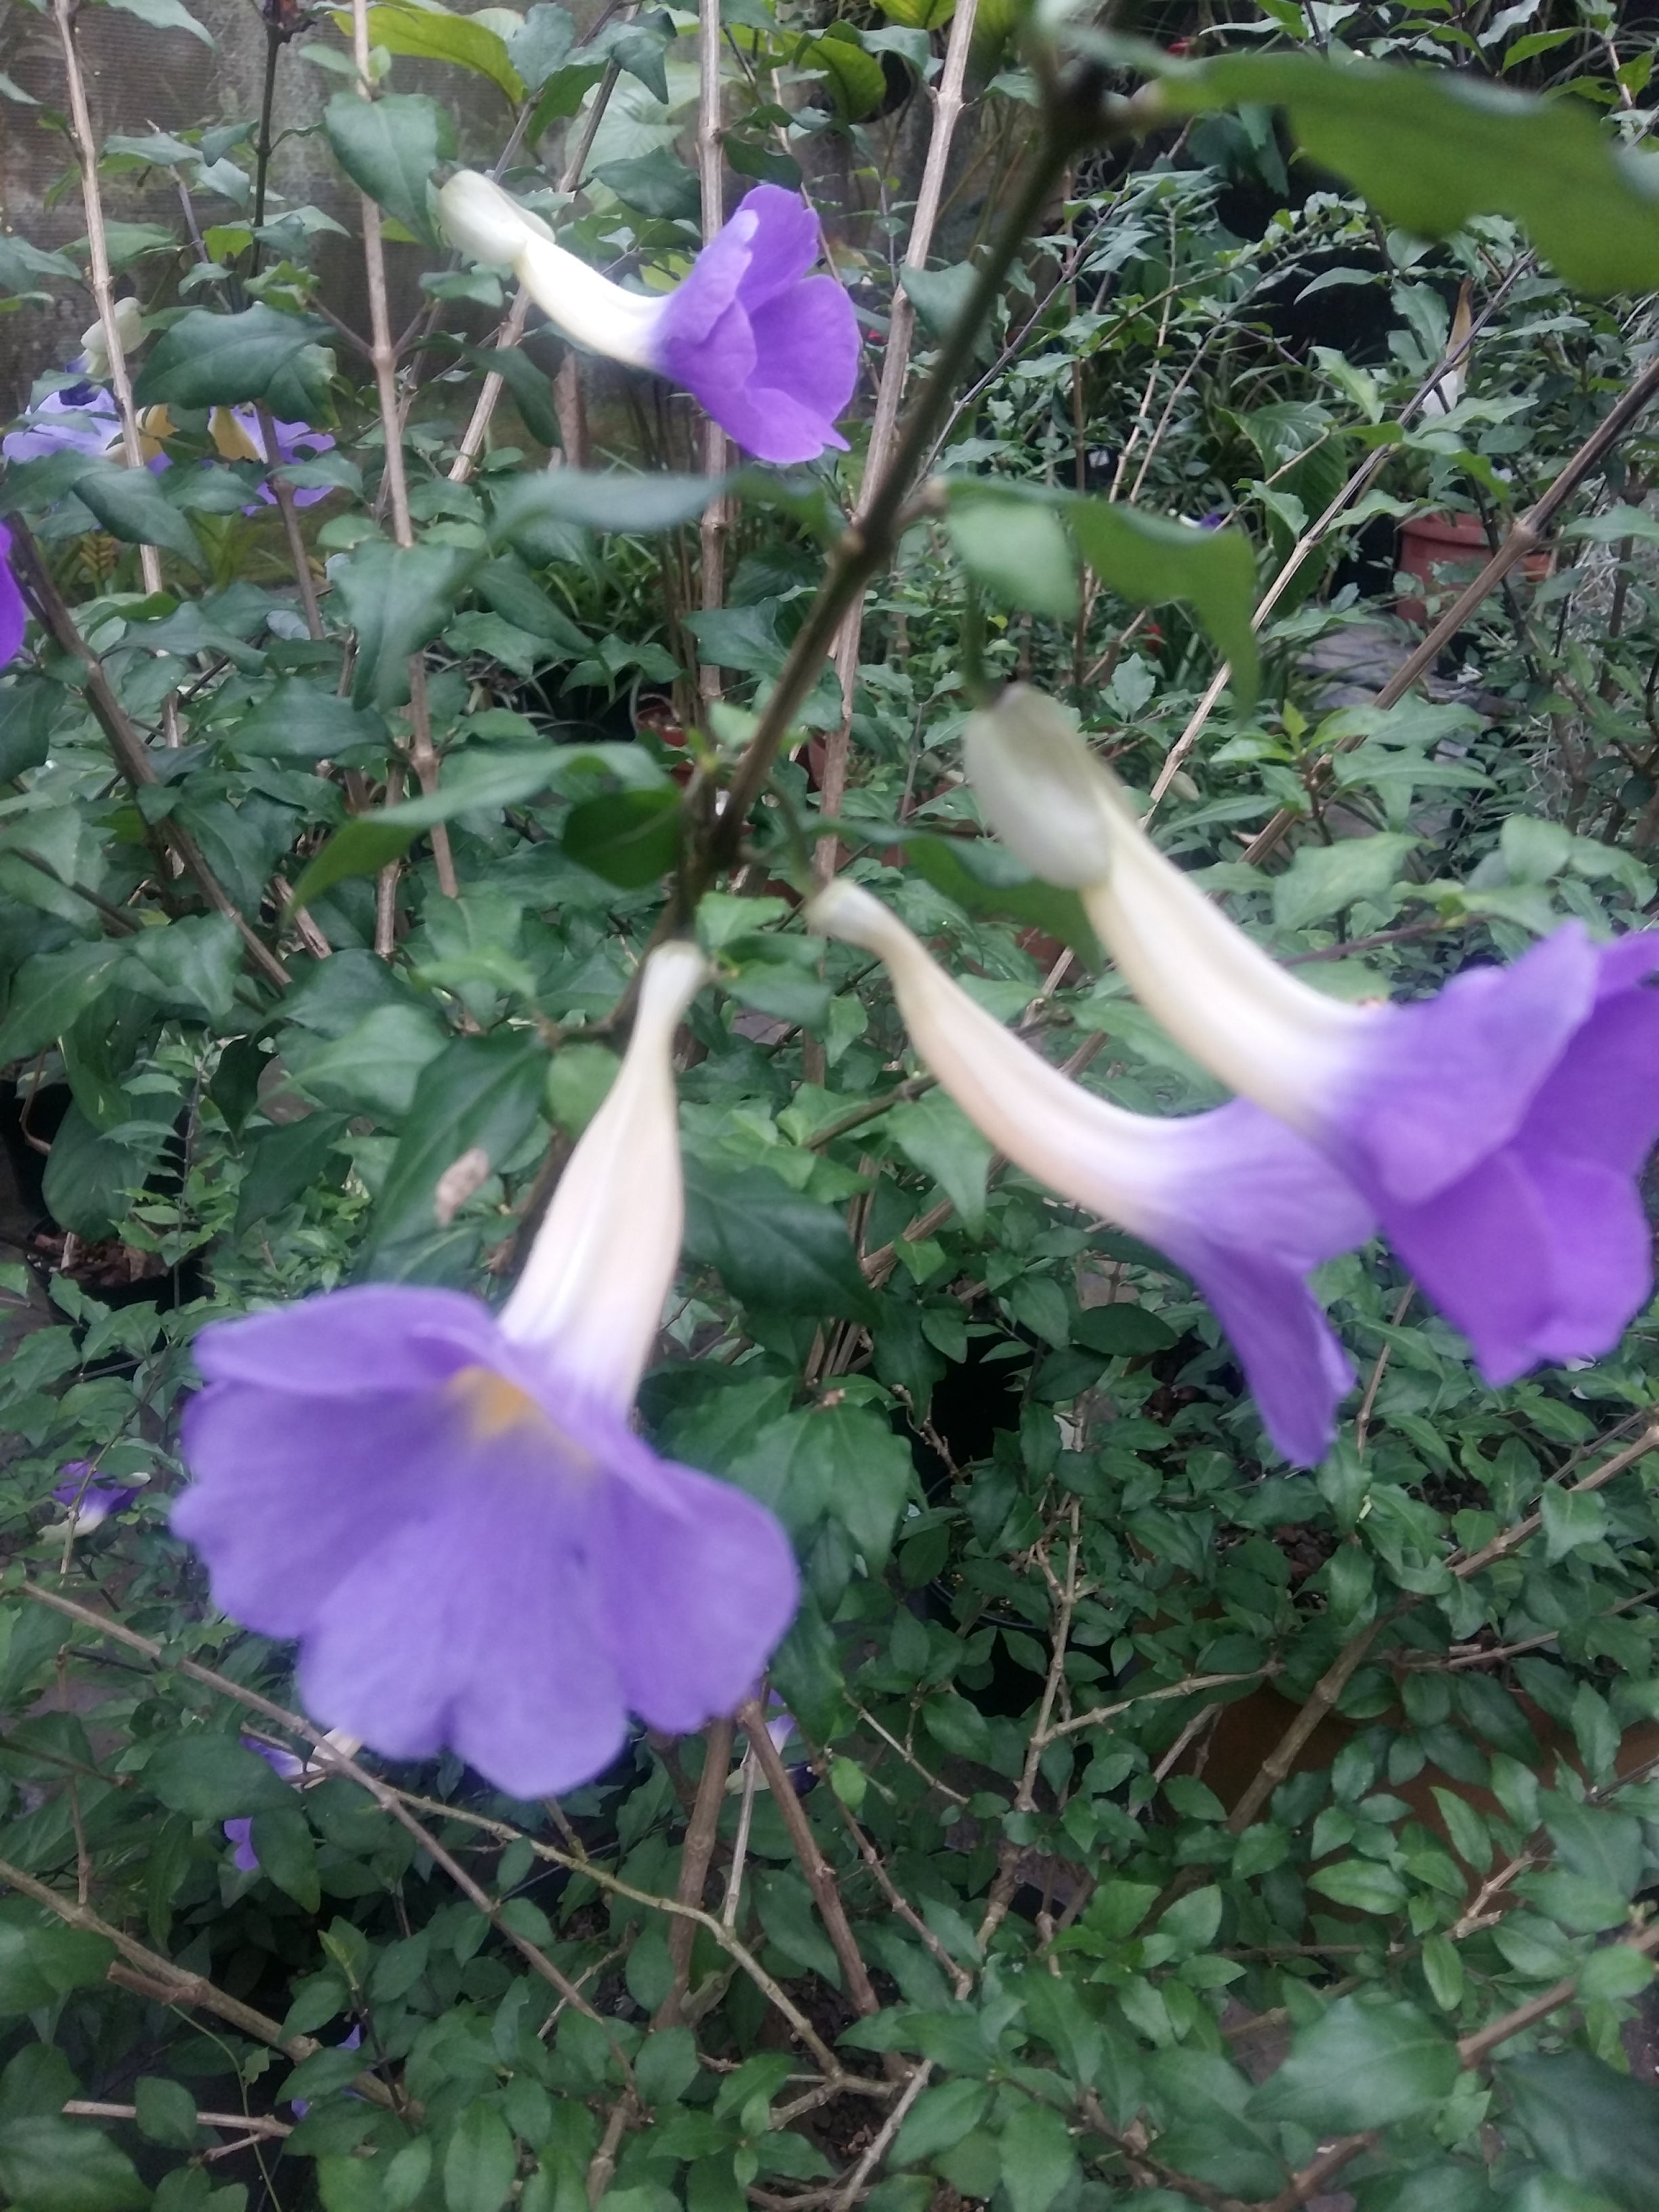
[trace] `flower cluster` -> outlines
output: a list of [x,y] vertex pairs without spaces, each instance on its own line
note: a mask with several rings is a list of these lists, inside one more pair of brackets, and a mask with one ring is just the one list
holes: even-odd
[[1659,995],[1647,983],[1659,967],[1659,929],[1598,944],[1571,921],[1510,966],[1468,969],[1431,999],[1407,1005],[1351,1006],[1313,990],[1273,961],[1150,842],[1115,781],[1055,703],[1020,685],[970,721],[964,742],[969,775],[991,825],[1036,874],[1079,890],[1091,921],[1130,987],[1188,1053],[1325,1162],[1372,1212],[1425,1292],[1468,1338],[1484,1379],[1502,1385],[1540,1363],[1594,1358],[1610,1350],[1651,1290],[1651,1240],[1635,1178],[1659,1133]]

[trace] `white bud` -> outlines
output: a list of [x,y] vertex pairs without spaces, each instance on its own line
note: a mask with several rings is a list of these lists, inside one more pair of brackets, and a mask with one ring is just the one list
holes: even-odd
[[964,766],[988,823],[1024,863],[1044,881],[1079,889],[1103,880],[1110,872],[1115,838],[1127,811],[1110,774],[1092,757],[1073,718],[1054,702],[1027,685],[1017,684],[1006,690],[994,706],[970,715],[963,737]]
[[[142,311],[137,298],[128,295],[112,302],[112,317],[123,356],[132,352],[143,343],[144,335]],[[96,320],[82,333],[81,341],[86,375],[95,380],[106,380],[111,374],[111,362],[102,319]]]
[[438,195],[440,224],[451,244],[469,258],[494,266],[512,266],[534,232],[529,215],[495,181],[478,172],[460,171],[444,184]]

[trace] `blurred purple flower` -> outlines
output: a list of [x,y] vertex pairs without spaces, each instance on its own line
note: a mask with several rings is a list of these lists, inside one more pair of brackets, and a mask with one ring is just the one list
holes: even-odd
[[111,392],[94,383],[84,381],[49,392],[33,404],[22,419],[22,426],[0,439],[0,453],[8,461],[20,463],[70,450],[98,456],[120,442],[121,430],[116,404]]
[[[216,407],[210,418],[210,432],[218,453],[227,460],[270,462],[257,410],[250,404],[233,408]],[[288,422],[272,417],[278,465],[290,465],[306,456],[332,449],[336,442],[332,434],[314,429],[302,422]],[[292,495],[296,507],[310,506],[328,496],[330,486],[295,489]],[[258,514],[261,504],[276,504],[276,492],[267,480],[258,486],[256,501],[243,508],[245,514]]]
[[607,356],[678,381],[747,452],[767,462],[800,463],[846,443],[834,425],[851,398],[857,375],[860,347],[856,316],[845,289],[835,276],[807,275],[821,250],[817,217],[804,197],[774,185],[757,186],[697,257],[685,279],[666,293],[636,293],[611,281],[557,245],[548,228],[487,177],[462,171],[440,193],[441,216],[451,242],[478,261],[512,267],[532,297],[568,337]]
[[[139,1494],[143,1486],[95,1482],[91,1462],[77,1461],[64,1463],[58,1471],[64,1478],[51,1492],[54,1500],[70,1510],[73,1534],[90,1533],[109,1517],[124,1510]],[[0,645],[3,645],[3,631],[0,631]]]
[[771,1515],[733,1487],[657,1456],[628,1425],[634,1392],[654,1344],[678,1254],[683,1206],[671,1048],[674,1029],[708,971],[695,948],[678,943],[652,954],[623,1067],[568,1166],[518,1285],[499,1318],[476,1299],[446,1290],[365,1285],[204,1330],[195,1344],[208,1387],[186,1410],[184,1447],[195,1479],[173,1510],[173,1528],[206,1555],[217,1603],[263,1633],[298,1641],[307,1707],[392,1758],[426,1758],[448,1744],[501,1789],[526,1798],[571,1789],[604,1770],[623,1744],[629,1711],[670,1733],[688,1732],[739,1702],[793,1614],[798,1585],[789,1543]]
[[0,522],[0,668],[3,668],[17,657],[23,643],[27,617],[26,606],[10,563],[12,540],[10,530]]

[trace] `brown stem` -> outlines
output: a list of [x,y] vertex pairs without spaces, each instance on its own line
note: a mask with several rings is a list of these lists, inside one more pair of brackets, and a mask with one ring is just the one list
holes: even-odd
[[[963,89],[978,0],[958,0],[936,90],[928,150],[903,262],[905,270],[924,270],[930,257],[942,201],[952,140],[964,106]],[[860,520],[890,463],[914,338],[915,310],[902,285],[894,291],[885,349],[854,520]],[[842,695],[842,720],[827,738],[820,804],[826,816],[838,815],[844,799],[854,698],[860,655],[865,592],[860,589],[848,609],[831,653]],[[835,869],[836,840],[820,840],[816,858],[819,875],[826,878]]]
[[[705,1733],[704,1762],[682,1853],[675,1897],[682,1904],[701,1906],[718,1832],[718,1824],[730,1771],[735,1727],[730,1719],[713,1722]],[[691,1959],[697,1923],[690,1918],[676,1918],[668,1934],[668,1948],[674,1981],[652,2025],[659,2029],[678,2025],[689,1985]]]
[[[98,149],[76,40],[76,0],[54,0],[53,15],[63,54],[73,141],[81,175],[88,248],[88,277],[109,364],[110,380],[120,421],[125,459],[128,467],[141,468],[144,464],[131,380],[114,311],[112,274],[98,178]],[[154,594],[162,590],[162,575],[158,549],[147,544],[138,549],[145,592]]]
[[848,1996],[860,2014],[872,2015],[881,2008],[845,1912],[835,1879],[778,1752],[769,1735],[764,1715],[757,1700],[750,1699],[739,1708],[737,1717],[775,1800],[842,1971]]
[[1325,1717],[1334,1709],[1389,1615],[1380,1616],[1348,1641],[1318,1682],[1230,1814],[1226,1826],[1235,1836],[1251,1825],[1276,1788],[1289,1776],[1296,1759]]
[[[165,1990],[164,2002],[212,2013],[247,2035],[283,2051],[298,2063],[324,2047],[308,2035],[284,2039],[279,2023],[195,1973],[179,1967],[163,1955],[151,1951],[87,1906],[70,1900],[23,1870],[0,1859],[0,1882],[48,1911],[68,1925],[103,1938],[115,1948],[126,1965],[112,1964],[108,1978],[131,1987],[142,1977],[142,1994],[152,1996]],[[385,2084],[371,2074],[360,2074],[350,2085],[360,2095],[383,2106],[394,2107],[394,2100]]]

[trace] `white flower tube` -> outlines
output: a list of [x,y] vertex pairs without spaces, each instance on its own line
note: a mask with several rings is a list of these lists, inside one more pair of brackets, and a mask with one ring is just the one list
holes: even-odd
[[990,825],[1036,875],[1078,890],[1092,923],[1130,987],[1177,1041],[1231,1087],[1307,1134],[1320,1126],[1318,1100],[1344,1073],[1359,1039],[1376,1023],[1376,1011],[1346,1005],[1298,982],[1252,941],[1146,836],[1115,777],[1091,753],[1072,718],[1053,701],[1028,686],[1016,685],[969,719],[963,741],[967,772]]
[[[82,355],[81,369],[86,376],[98,381],[107,380],[111,374],[111,363],[102,319],[94,320],[81,335]],[[131,354],[143,343],[144,336],[141,306],[137,298],[128,295],[112,302],[112,313],[117,335],[124,356]]]
[[689,942],[675,941],[657,947],[646,962],[632,1034],[617,1080],[576,1146],[499,1323],[504,1337],[527,1348],[556,1349],[561,1372],[580,1380],[597,1401],[626,1409],[651,1355],[678,1257],[684,1216],[678,1113],[672,1058],[674,1030],[710,971],[701,952]]
[[1352,1373],[1303,1279],[1313,1266],[1367,1239],[1372,1218],[1360,1197],[1295,1135],[1242,1100],[1208,1113],[1165,1120],[1128,1113],[1081,1089],[1004,1029],[939,968],[910,932],[871,894],[839,878],[817,894],[805,910],[809,927],[876,953],[887,967],[900,1011],[921,1058],[979,1131],[1026,1173],[1092,1213],[1105,1216],[1164,1250],[1192,1276],[1216,1310],[1244,1364],[1270,1436],[1288,1458],[1315,1463],[1330,1444],[1335,1406]]

